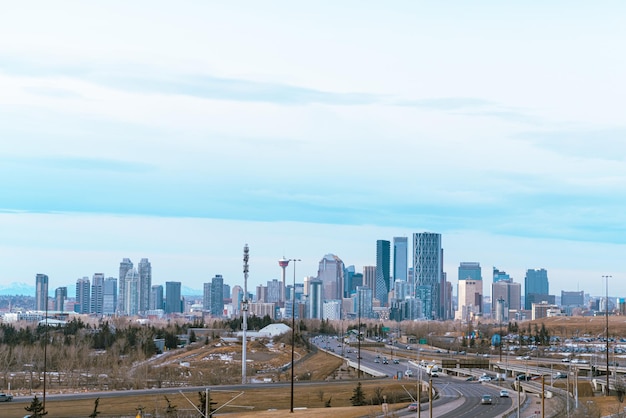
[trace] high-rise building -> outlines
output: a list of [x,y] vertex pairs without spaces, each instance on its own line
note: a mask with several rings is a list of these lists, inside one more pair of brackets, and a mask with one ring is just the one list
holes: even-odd
[[104,273],[95,273],[92,278],[91,289],[91,305],[90,312],[101,315],[103,312],[104,283]]
[[133,316],[139,314],[139,274],[135,268],[131,268],[131,269],[127,271],[124,282],[125,286],[125,300],[123,304],[123,311],[126,315]]
[[582,307],[584,304],[584,291],[563,291],[562,289],[561,294],[561,306]]
[[313,319],[322,319],[323,309],[323,289],[324,283],[320,280],[317,279],[309,281],[308,298],[308,318]]
[[341,300],[327,300],[323,302],[323,310],[322,319],[329,320],[341,320]]
[[356,288],[355,303],[355,310],[357,317],[364,318],[369,318],[373,317],[373,293],[372,289],[366,286],[360,286]]
[[107,315],[110,316],[115,314],[117,306],[117,297],[118,293],[117,284],[117,278],[109,277],[104,280],[103,293],[103,306],[102,311],[103,315]]
[[[224,296],[223,292],[224,288],[224,281],[222,275],[217,275],[212,279],[211,286],[211,315],[217,317],[222,317],[224,310]],[[280,284],[277,280],[277,300],[280,296]]]
[[457,296],[458,308],[455,315],[455,319],[460,320],[467,320],[476,315],[482,314],[483,283],[482,278],[480,263],[476,262],[461,262],[458,268],[458,283]]
[[76,301],[74,311],[81,314],[86,314],[90,313],[91,306],[90,299],[90,281],[88,277],[84,277],[80,279],[77,279],[76,286]]
[[422,310],[425,319],[445,319],[443,311],[444,309],[442,282],[445,280],[443,274],[443,256],[441,242],[441,234],[424,232],[424,233],[413,233],[413,264],[416,289],[415,293],[417,298],[419,288],[421,293],[425,298],[428,293],[424,287],[430,287],[430,295],[426,300],[422,300]]
[[151,264],[147,258],[142,258],[138,264],[139,284],[139,312],[144,312],[150,309],[150,296],[151,292],[152,280]]
[[267,281],[267,285],[266,302],[269,303],[274,303],[279,304],[281,296],[281,291],[284,293],[281,288],[282,286],[282,282],[280,282],[276,279],[271,280]]
[[507,281],[511,280],[510,276],[504,271],[501,271],[495,267],[493,267],[493,281],[494,283],[500,281]]
[[363,269],[363,286],[365,286],[371,289],[375,289],[376,279],[376,266],[364,266]]
[[408,282],[408,237],[393,237],[393,276],[394,282],[401,281]]
[[352,283],[354,275],[356,270],[354,265],[350,265],[345,268],[344,272],[344,276],[343,297],[345,298],[349,297],[350,294],[353,287],[353,283]]
[[401,280],[396,280],[394,286],[394,298],[399,301],[401,301],[407,298],[410,294],[409,284],[405,281]]
[[340,258],[332,254],[326,254],[319,264],[317,279],[322,281],[323,285],[323,300],[341,299],[343,292],[343,285],[344,263]]
[[165,310],[165,313],[183,313],[182,307],[181,290],[181,282],[166,282]]
[[533,303],[539,303],[544,302],[554,303],[554,296],[550,302],[549,291],[549,284],[547,272],[544,268],[540,269],[528,269],[525,276],[524,303],[526,310],[530,310]]
[[55,289],[55,301],[54,310],[60,312],[64,311],[64,305],[65,301],[67,298],[67,287],[60,287]]
[[241,304],[243,300],[243,289],[240,285],[235,285],[232,289],[232,297],[231,295],[232,303],[233,305],[235,310],[235,314],[239,314],[241,308]]
[[513,279],[509,278],[508,280],[498,280],[492,284],[492,312],[496,312],[496,304],[498,299],[503,299],[505,304],[509,310],[519,311],[521,308],[521,284],[513,282]]
[[161,285],[153,285],[151,289],[152,289],[152,294],[150,299],[151,303],[150,310],[155,310],[164,309],[163,297],[164,293],[163,286]]
[[48,298],[48,276],[44,274],[36,274],[36,291],[35,306],[35,310],[39,311],[43,311],[47,310]]
[[118,304],[117,311],[123,314],[127,314],[124,309],[127,298],[126,297],[126,276],[129,270],[133,269],[133,265],[132,261],[128,258],[124,258],[120,263],[119,270],[118,282],[119,290],[118,300]]
[[390,242],[386,240],[377,240],[376,245],[376,255],[375,298],[378,299],[383,307],[388,306],[391,281],[390,276]]

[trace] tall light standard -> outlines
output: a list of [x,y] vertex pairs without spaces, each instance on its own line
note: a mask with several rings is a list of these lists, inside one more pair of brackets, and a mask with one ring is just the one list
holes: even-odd
[[605,396],[609,396],[609,378],[610,374],[609,367],[609,331],[608,308],[608,279],[613,277],[609,275],[604,275],[603,278],[605,278],[605,287],[606,291],[605,306],[606,330],[606,383]]
[[289,261],[293,261],[293,267],[294,265],[293,274],[293,278],[292,301],[292,338],[291,361],[291,394],[290,413],[294,413],[294,372],[295,366],[294,362],[295,342],[295,291],[296,269],[296,262],[302,259],[289,259]]
[[249,249],[248,244],[244,244],[243,262],[244,284],[244,291],[243,298],[241,306],[243,313],[242,332],[242,384],[247,384],[247,372],[246,370],[247,356],[246,352],[247,348],[247,320],[249,305],[247,287],[247,282],[249,270],[248,262],[249,260]]

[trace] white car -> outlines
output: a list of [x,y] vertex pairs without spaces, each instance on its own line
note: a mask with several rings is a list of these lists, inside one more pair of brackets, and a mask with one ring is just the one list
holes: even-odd
[[479,382],[490,382],[492,380],[490,376],[482,376],[478,378]]
[[500,397],[504,397],[508,398],[509,397],[509,393],[508,390],[504,389],[500,391]]

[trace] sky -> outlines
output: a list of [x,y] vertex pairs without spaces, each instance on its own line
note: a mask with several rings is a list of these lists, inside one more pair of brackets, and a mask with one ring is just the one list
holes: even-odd
[[445,271],[456,289],[458,265],[463,261],[480,261],[487,295],[494,265],[522,283],[527,268],[546,268],[552,295],[568,289],[603,295],[608,274],[610,295],[626,297],[626,122],[624,118],[626,55],[625,3],[617,1],[592,2],[404,1],[357,1],[251,1],[13,2],[3,5],[0,24],[0,284],[34,283],[36,273],[49,274],[51,289],[74,284],[77,278],[100,272],[116,278],[121,258],[151,259],[154,285],[176,280],[196,290],[218,273],[231,285],[243,285],[243,244],[250,245],[249,289],[281,276],[277,260],[283,257],[303,260],[288,268],[290,277],[316,276],[319,261],[330,252],[358,270],[375,264],[375,241],[424,231],[442,233]]

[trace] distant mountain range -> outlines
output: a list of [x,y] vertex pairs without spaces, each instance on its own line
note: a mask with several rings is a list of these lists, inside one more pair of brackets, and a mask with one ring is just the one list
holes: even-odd
[[[35,285],[31,285],[24,283],[15,282],[4,285],[0,285],[0,295],[14,295],[35,296],[36,292],[36,289]],[[184,296],[199,296],[203,294],[203,291],[184,286],[181,287],[181,294]],[[71,285],[67,287],[66,285],[68,297],[71,298],[75,296],[76,292],[76,285]],[[49,288],[49,296],[54,297],[55,288]]]
[[3,285],[5,284],[0,284],[0,295],[18,295],[31,296],[35,296],[36,290],[35,285],[30,285],[23,283],[14,282],[9,284]]

